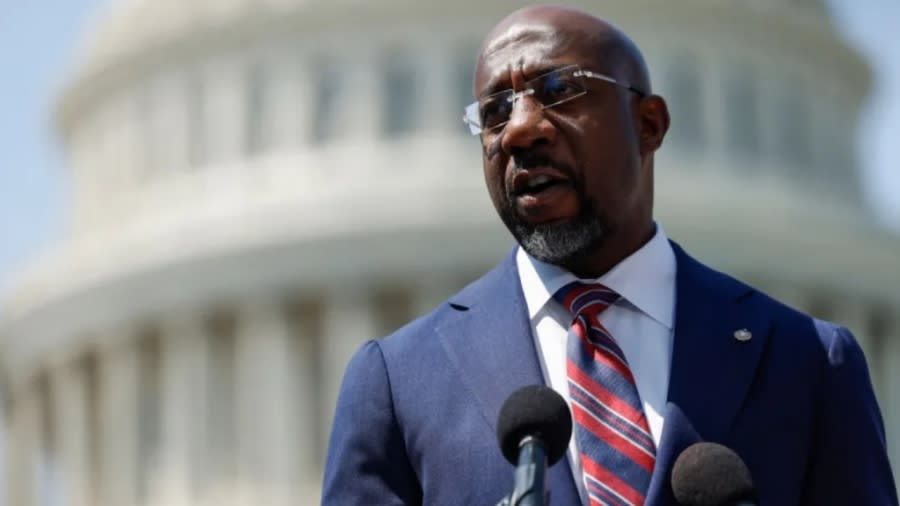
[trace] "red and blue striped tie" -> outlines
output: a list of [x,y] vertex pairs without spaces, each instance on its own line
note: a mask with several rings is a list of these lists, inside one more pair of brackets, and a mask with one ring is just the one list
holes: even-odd
[[599,321],[599,315],[620,298],[617,293],[602,285],[573,282],[561,289],[554,297],[574,315],[567,343],[567,374],[576,441],[590,506],[643,505],[655,462],[655,447],[634,379],[623,353],[610,334]]

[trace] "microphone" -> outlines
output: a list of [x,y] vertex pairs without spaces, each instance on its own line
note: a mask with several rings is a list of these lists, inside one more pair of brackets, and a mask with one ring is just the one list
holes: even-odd
[[497,435],[501,450],[506,459],[516,467],[514,489],[510,497],[500,503],[511,506],[544,506],[546,502],[546,469],[556,463],[565,453],[572,433],[572,418],[565,400],[551,388],[541,385],[530,385],[517,390],[504,402],[498,418]]
[[746,465],[736,453],[723,445],[707,442],[700,442],[687,447],[677,458],[672,470],[671,485],[676,499],[681,506],[758,506],[758,500],[749,470]]

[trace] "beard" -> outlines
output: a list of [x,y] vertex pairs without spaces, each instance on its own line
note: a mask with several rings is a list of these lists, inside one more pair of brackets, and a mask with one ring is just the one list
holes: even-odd
[[574,264],[601,245],[609,235],[609,228],[596,210],[596,206],[584,194],[581,189],[576,187],[580,212],[576,218],[563,222],[535,225],[530,225],[521,219],[515,208],[515,198],[508,194],[503,206],[499,210],[500,217],[522,248],[530,255],[540,261],[564,267]]

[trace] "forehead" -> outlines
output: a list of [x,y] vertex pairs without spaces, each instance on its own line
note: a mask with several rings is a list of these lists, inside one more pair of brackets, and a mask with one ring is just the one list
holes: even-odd
[[514,25],[500,32],[486,43],[479,58],[475,74],[475,94],[479,96],[491,91],[508,88],[512,72],[521,72],[526,79],[551,69],[573,64],[589,66],[596,68],[596,53],[590,50],[591,45],[588,37],[577,32],[567,32],[546,24],[531,24],[529,25]]

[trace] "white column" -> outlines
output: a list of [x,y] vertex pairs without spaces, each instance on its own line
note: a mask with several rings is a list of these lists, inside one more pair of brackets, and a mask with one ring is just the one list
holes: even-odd
[[345,369],[352,355],[365,341],[379,337],[377,327],[376,316],[373,311],[369,295],[362,284],[355,286],[333,286],[328,294],[324,309],[321,346],[322,388],[323,393],[321,413],[322,419],[321,426],[326,432],[317,436],[326,442],[330,433],[336,401]]
[[295,381],[292,376],[293,356],[290,347],[291,336],[284,309],[277,300],[256,299],[239,309],[236,346],[238,449],[238,475],[241,488],[241,504],[248,506],[262,504],[277,506],[291,504],[296,498],[291,495],[291,485],[297,479],[295,462],[297,450],[293,440],[301,428],[295,427],[294,414],[296,400],[293,395]]
[[268,61],[268,71],[270,72],[271,92],[266,98],[264,107],[269,108],[269,114],[272,120],[272,147],[278,151],[289,152],[295,150],[302,138],[301,121],[304,117],[299,114],[301,98],[305,92],[306,82],[298,78],[300,71],[297,55],[292,51],[284,53],[279,53],[275,60]]
[[37,393],[33,387],[25,387],[13,395],[12,411],[10,417],[11,422],[9,435],[6,439],[8,460],[5,464],[6,472],[7,503],[11,506],[37,506],[36,482],[36,474],[37,454],[39,450],[39,433],[41,425]]
[[108,197],[103,195],[104,168],[101,145],[102,139],[102,127],[96,115],[90,115],[83,120],[75,130],[83,158],[83,171],[75,175],[75,181],[80,184],[82,191],[77,204],[83,209],[80,214],[83,218],[82,230],[97,230],[109,214]]
[[238,504],[237,447],[238,443],[237,416],[239,409],[237,405],[236,339],[235,316],[232,306],[221,306],[211,314],[207,327],[209,334],[206,339],[207,346],[205,356],[205,385],[206,409],[202,419],[206,431],[199,440],[202,441],[200,464],[196,470],[199,474],[200,496],[197,504],[212,506],[230,506]]
[[[478,47],[476,41],[467,47],[450,38],[433,41],[420,61],[425,97],[423,101],[426,105],[426,127],[445,136],[455,136],[466,140],[467,130],[462,120],[464,107],[469,102],[474,101],[474,97],[471,93],[471,83],[465,84],[464,80],[474,69]],[[452,171],[452,162],[447,164],[447,169]]]
[[[769,178],[780,175],[771,173],[779,166],[777,151],[778,136],[777,125],[781,121],[779,112],[775,105],[777,98],[779,83],[772,79],[759,79],[756,83],[758,94],[759,110],[758,114],[760,130],[759,135],[761,168],[769,172],[764,175]],[[760,69],[755,64],[751,69]]]
[[189,137],[188,131],[188,110],[184,105],[188,77],[185,72],[161,76],[154,84],[154,116],[157,121],[158,133],[157,156],[158,170],[168,177],[188,166]]
[[209,63],[204,73],[207,98],[203,123],[207,135],[206,139],[207,157],[212,164],[228,163],[239,159],[244,145],[244,139],[246,116],[244,100],[244,89],[245,79],[244,66],[240,60],[233,58],[222,58]]
[[102,159],[104,179],[100,197],[108,200],[109,209],[106,218],[111,225],[118,226],[130,219],[134,210],[133,201],[129,186],[130,170],[132,166],[127,163],[123,155],[127,149],[127,142],[128,128],[124,126],[128,111],[127,101],[122,107],[119,102],[125,102],[119,97],[111,98],[96,111],[97,119],[101,129],[100,149],[102,154]]
[[206,334],[201,319],[192,315],[177,315],[161,323],[161,412],[162,425],[161,458],[161,474],[158,504],[169,506],[186,506],[194,504],[192,483],[199,477],[196,470],[202,466],[203,446],[206,440],[205,432],[206,392],[205,388],[206,370]]
[[384,71],[380,64],[378,48],[372,47],[363,49],[353,55],[354,59],[340,68],[339,80],[343,80],[342,94],[338,99],[338,133],[354,138],[375,141],[382,119],[381,114],[384,102],[383,77],[380,73]]
[[90,174],[92,161],[89,144],[90,140],[89,130],[83,124],[79,124],[77,128],[73,128],[66,132],[64,149],[67,154],[72,176],[70,184],[71,190],[71,232],[74,236],[73,240],[80,236],[83,230],[88,229],[87,225],[93,212],[93,207],[97,204],[91,200]]
[[89,412],[86,371],[82,362],[76,362],[59,366],[51,372],[50,381],[51,400],[58,422],[55,426],[60,472],[66,486],[67,502],[68,506],[92,506],[97,503],[92,489],[90,447]]
[[96,109],[93,114],[94,118],[95,138],[96,174],[100,179],[96,184],[94,197],[100,202],[104,210],[97,218],[103,228],[118,225],[123,217],[122,208],[119,201],[123,192],[110,190],[121,190],[120,183],[122,179],[122,165],[118,163],[117,157],[119,130],[114,117],[111,113],[112,105],[107,103]]
[[457,82],[453,78],[454,70],[446,45],[434,43],[438,41],[430,41],[422,46],[410,50],[410,54],[415,56],[413,65],[416,71],[417,80],[416,87],[416,95],[409,98],[416,101],[418,105],[414,109],[419,126],[418,133],[432,132],[436,134],[447,134],[448,118],[450,111],[450,103],[453,97],[452,88]]
[[100,445],[100,503],[109,506],[131,506],[136,504],[137,480],[137,455],[138,363],[135,343],[128,336],[110,341],[107,348],[99,353],[99,415],[101,440]]
[[296,483],[292,491],[295,497],[321,497],[322,460],[326,444],[327,428],[322,425],[323,419],[321,414],[323,394],[322,372],[324,368],[321,362],[322,330],[322,305],[316,301],[295,301],[290,307],[291,351],[293,359],[294,385],[295,389],[292,393],[292,398],[295,405],[295,422],[294,426],[297,461]]
[[724,89],[726,85],[722,68],[723,62],[713,54],[697,51],[697,58],[698,67],[694,69],[697,73],[698,80],[701,84],[700,100],[702,109],[701,126],[704,138],[702,150],[714,157],[728,159],[732,156],[728,151],[726,139],[727,122],[734,120],[728,117],[728,112],[724,105],[726,99]]
[[294,143],[303,146],[308,145],[311,138],[316,107],[315,103],[317,96],[316,84],[319,79],[317,74],[323,70],[310,62],[308,57],[303,61],[295,55],[294,57],[297,61],[291,84],[295,92],[295,109],[291,111],[296,119],[296,135]]

